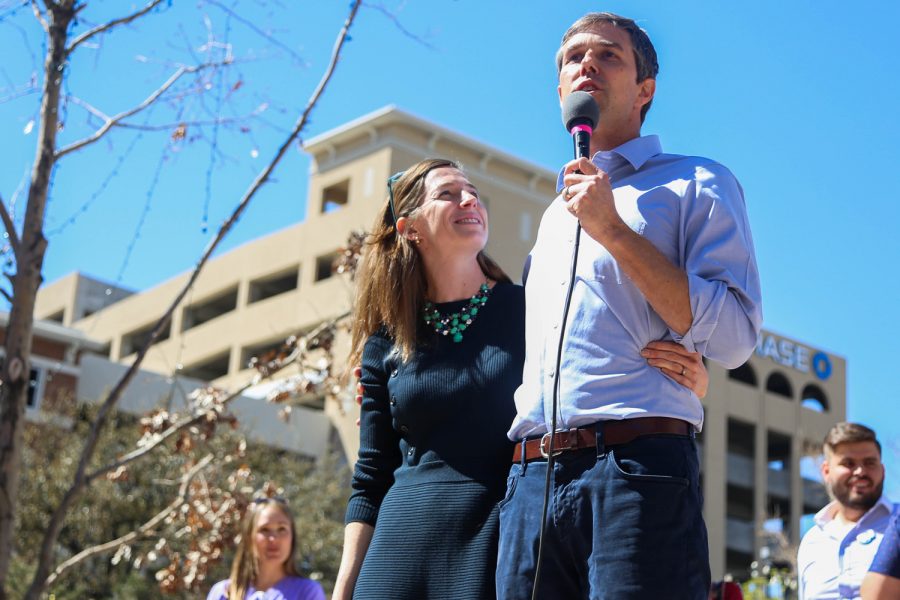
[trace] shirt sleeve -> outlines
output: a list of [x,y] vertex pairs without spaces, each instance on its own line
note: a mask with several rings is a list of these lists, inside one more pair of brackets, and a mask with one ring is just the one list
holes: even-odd
[[399,444],[399,435],[393,427],[387,385],[389,377],[387,357],[393,345],[387,338],[374,334],[367,341],[363,350],[361,383],[363,387],[363,397],[360,416],[360,449],[351,484],[353,490],[346,510],[345,523],[362,522],[374,526],[384,497],[394,481],[393,473],[401,463]]
[[211,589],[207,596],[207,600],[226,600],[226,594],[228,586],[229,580],[224,580],[216,583]]
[[683,336],[670,330],[673,339],[692,351],[696,351],[728,368],[736,368],[747,360],[755,347],[762,324],[762,303],[758,269],[742,189],[732,174],[723,166],[713,163],[696,168],[692,194],[686,194],[682,225],[683,249],[682,264],[687,274],[693,320],[690,328]]
[[900,508],[895,508],[893,514],[874,559],[870,567],[870,571],[891,577],[900,579]]
[[799,600],[805,600],[805,585],[806,581],[805,576],[805,572],[808,561],[807,552],[808,554],[808,547],[803,543],[806,539],[802,540],[798,550],[797,567],[798,599]]

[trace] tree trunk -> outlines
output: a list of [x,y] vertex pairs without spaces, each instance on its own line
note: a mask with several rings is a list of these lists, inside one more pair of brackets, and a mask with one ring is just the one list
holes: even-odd
[[75,0],[63,0],[57,4],[48,3],[48,47],[44,67],[44,79],[37,152],[31,176],[24,222],[19,245],[15,252],[16,274],[12,277],[13,299],[4,343],[5,353],[0,390],[0,600],[7,598],[6,583],[13,547],[13,533],[18,489],[23,427],[29,378],[32,343],[33,313],[37,290],[42,281],[41,272],[47,242],[43,234],[43,222],[50,181],[55,159],[60,91],[66,65],[66,46],[69,26],[75,14],[74,7]]

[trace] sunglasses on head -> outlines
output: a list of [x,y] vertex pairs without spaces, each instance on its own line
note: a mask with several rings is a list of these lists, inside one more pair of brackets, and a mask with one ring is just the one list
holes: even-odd
[[393,185],[404,173],[404,171],[400,171],[389,177],[387,181],[387,185],[389,192],[389,203],[392,219],[396,227],[397,219],[397,215],[395,210],[394,201]]

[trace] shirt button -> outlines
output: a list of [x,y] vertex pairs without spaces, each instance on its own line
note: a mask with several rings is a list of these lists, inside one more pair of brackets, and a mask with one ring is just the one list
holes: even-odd
[[398,371],[399,370],[395,369],[391,372],[391,377],[396,377],[398,375]]
[[559,325],[558,323],[554,323],[552,327],[554,330],[558,329]]
[[555,370],[550,370],[548,373],[548,377],[551,378],[553,378],[555,374]]
[[395,396],[392,396],[390,400],[390,404],[391,406],[395,406],[397,405],[397,401]]
[[565,280],[561,282],[562,287],[563,286],[566,286],[568,282]]
[[408,433],[409,429],[407,425],[404,424],[400,426],[400,431],[403,433]]
[[412,457],[414,454],[414,449],[412,448],[410,448],[407,453],[409,457]]

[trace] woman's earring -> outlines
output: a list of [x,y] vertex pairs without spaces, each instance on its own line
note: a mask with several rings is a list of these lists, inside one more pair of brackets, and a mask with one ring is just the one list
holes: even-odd
[[421,241],[419,237],[417,236],[413,238],[413,240],[414,244],[418,246],[419,245]]

